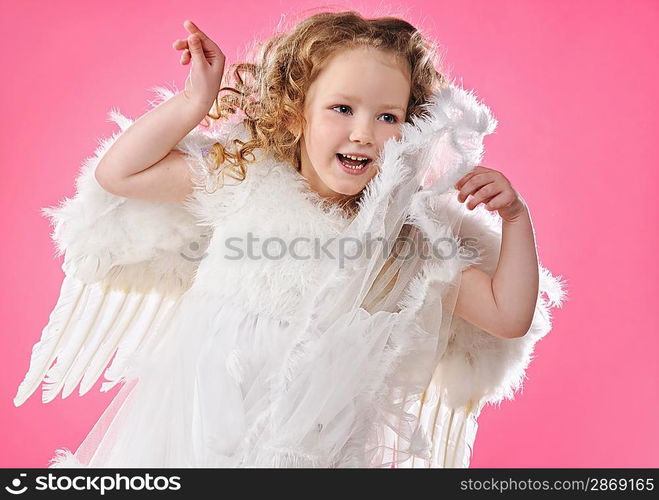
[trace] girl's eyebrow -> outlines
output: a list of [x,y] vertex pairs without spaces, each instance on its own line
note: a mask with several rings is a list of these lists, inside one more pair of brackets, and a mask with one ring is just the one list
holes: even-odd
[[[349,96],[345,94],[338,93],[332,95],[333,98],[337,98],[355,101],[356,102],[361,103],[360,99],[353,96]],[[403,112],[407,111],[398,105],[388,104],[389,105],[384,105],[381,107],[388,109],[397,109]]]

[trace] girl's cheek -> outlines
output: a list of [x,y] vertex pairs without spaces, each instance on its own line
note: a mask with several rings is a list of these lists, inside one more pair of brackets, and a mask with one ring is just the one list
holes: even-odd
[[319,121],[323,129],[327,132],[337,131],[341,129],[342,125],[341,121],[336,119],[333,117],[328,116]]
[[383,132],[381,138],[381,144],[384,144],[388,139],[393,138],[396,140],[400,140],[402,136],[401,126],[396,126],[398,127],[393,127],[389,129],[384,131]]

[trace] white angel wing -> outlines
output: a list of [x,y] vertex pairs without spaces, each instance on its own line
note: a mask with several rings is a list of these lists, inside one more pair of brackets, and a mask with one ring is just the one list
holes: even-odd
[[[34,346],[29,370],[14,401],[17,407],[28,398],[44,379],[43,403],[51,402],[61,390],[64,399],[80,384],[80,395],[85,394],[95,383],[116,352],[116,357],[106,372],[107,383],[103,384],[102,391],[107,391],[120,380],[130,356],[149,345],[160,325],[176,308],[177,299],[160,293],[145,293],[132,289],[128,292],[113,288],[108,280],[88,284],[68,274],[63,281],[58,301],[42,334],[41,340]],[[56,359],[55,366],[49,366]]]
[[[426,460],[414,458],[401,467],[440,467],[465,468],[469,466],[481,411],[486,404],[499,404],[506,399],[514,399],[516,391],[522,387],[527,367],[533,358],[533,351],[537,342],[551,331],[551,308],[561,306],[567,295],[566,282],[561,276],[555,277],[547,269],[539,265],[539,290],[534,316],[529,330],[523,337],[508,339],[495,337],[457,316],[453,316],[447,347],[416,409],[430,442],[430,453]],[[473,210],[465,213],[458,232],[460,238],[478,247],[478,257],[470,260],[474,266],[492,276],[498,263],[501,240],[501,220],[480,206]],[[427,234],[436,239],[429,221],[442,218],[453,219],[453,213],[464,209],[454,197],[443,197],[444,202],[432,204],[439,198],[426,197],[425,215],[416,214]]]
[[[513,399],[517,390],[521,387],[536,343],[551,330],[551,308],[561,306],[566,297],[565,283],[539,264],[539,291],[532,323],[527,333],[520,338],[506,339],[493,336],[456,315],[452,316],[444,350],[434,369],[428,385],[409,411],[421,423],[410,436],[405,435],[402,443],[397,435],[391,436],[396,452],[401,451],[398,467],[468,467],[478,427],[478,417],[485,404],[499,404],[505,399]],[[452,187],[463,167],[471,168],[481,162],[483,151],[483,136],[494,131],[496,123],[488,109],[477,102],[472,94],[456,87],[443,89],[435,107],[429,109],[431,117],[427,124],[421,123],[421,134],[430,133],[444,125],[447,116],[451,118],[453,134],[433,152],[437,167],[431,170],[424,189],[413,196],[410,221],[433,243],[454,239],[460,250],[467,250],[466,258],[445,259],[442,266],[429,265],[427,276],[433,276],[437,271],[436,282],[446,281],[442,273],[449,263],[454,264],[461,270],[472,265],[493,277],[497,268],[502,240],[502,225],[500,217],[480,206],[469,212],[457,199],[456,192]],[[408,307],[416,304],[417,323],[427,332],[440,330],[434,322],[439,309],[444,317],[452,312],[457,286],[444,297],[440,308],[425,292],[406,301]]]
[[[43,403],[51,402],[60,392],[65,399],[79,383],[81,396],[94,385],[114,356],[104,376],[109,381],[102,385],[101,391],[106,391],[127,377],[131,366],[141,354],[150,352],[159,338],[158,333],[176,312],[181,297],[191,284],[210,238],[210,227],[200,223],[185,204],[172,204],[125,198],[110,194],[99,186],[93,174],[98,162],[121,134],[117,133],[110,139],[102,140],[94,155],[86,160],[76,181],[77,191],[73,199],[66,199],[56,208],[42,209],[43,214],[50,217],[54,226],[52,236],[57,248],[57,255],[65,254],[63,269],[65,273],[59,297],[39,340],[33,347],[29,369],[14,398],[14,406],[20,406],[44,380]],[[203,177],[199,159],[217,140],[196,127],[176,147],[185,152],[195,180]],[[109,113],[110,119],[119,125],[122,134],[133,122],[114,109]],[[156,91],[163,102],[176,95],[171,91],[157,86]],[[159,102],[149,102],[154,108]]]

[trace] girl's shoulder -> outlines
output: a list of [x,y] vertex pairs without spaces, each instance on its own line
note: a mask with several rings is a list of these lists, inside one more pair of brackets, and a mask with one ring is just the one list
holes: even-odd
[[251,132],[243,122],[219,122],[215,128],[198,126],[176,147],[186,153],[192,174],[193,192],[183,205],[204,224],[215,225],[228,216],[236,213],[247,205],[252,209],[270,206],[274,203],[280,203],[294,194],[297,173],[290,164],[278,161],[267,151],[261,148],[256,148],[248,155],[241,175],[234,169],[229,170],[226,164],[218,163],[217,144],[234,155],[240,146],[251,139]]

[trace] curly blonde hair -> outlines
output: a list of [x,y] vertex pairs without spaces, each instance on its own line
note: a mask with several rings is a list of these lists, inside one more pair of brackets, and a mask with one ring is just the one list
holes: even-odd
[[[211,152],[211,171],[240,181],[245,180],[247,165],[255,160],[253,151],[259,147],[271,152],[276,160],[289,163],[300,171],[300,143],[305,124],[303,109],[306,91],[323,68],[325,62],[337,51],[361,47],[369,47],[386,51],[408,63],[411,76],[411,92],[405,120],[422,113],[422,104],[426,103],[434,91],[447,85],[447,79],[436,70],[435,64],[439,59],[437,47],[409,23],[396,17],[381,17],[369,19],[354,11],[321,12],[304,19],[287,32],[275,34],[263,44],[256,44],[257,54],[254,62],[233,63],[222,79],[227,85],[220,88],[209,117],[214,120],[225,119],[240,110],[245,114],[242,123],[250,130],[251,139],[245,142],[235,139],[233,151],[219,143],[215,143]],[[348,199],[347,205],[353,205],[363,191]],[[228,86],[232,69],[234,84]]]

